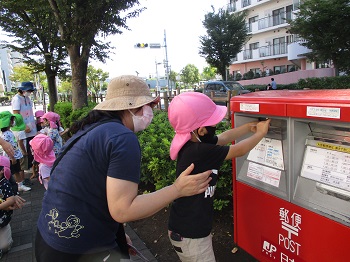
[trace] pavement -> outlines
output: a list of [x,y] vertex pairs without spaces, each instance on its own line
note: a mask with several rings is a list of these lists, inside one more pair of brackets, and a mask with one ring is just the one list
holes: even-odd
[[[45,191],[45,188],[41,185],[37,179],[33,179],[30,181],[34,184],[31,186],[32,190],[27,192],[20,192],[20,196],[24,198],[26,202],[23,208],[14,211],[11,223],[12,235],[14,242],[11,250],[0,259],[1,262],[36,262],[35,253],[35,238],[37,227],[37,220],[41,210],[42,199]],[[128,224],[126,224],[125,231],[130,237],[134,247],[148,260],[141,259],[140,256],[132,256],[131,261],[141,262],[144,261],[156,262],[157,260],[143,242]],[[30,176],[30,173],[26,173],[26,177]]]

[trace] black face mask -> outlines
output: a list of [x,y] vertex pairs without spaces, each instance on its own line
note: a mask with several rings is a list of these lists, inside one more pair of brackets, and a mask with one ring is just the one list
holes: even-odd
[[201,142],[205,143],[216,144],[218,139],[217,138],[215,134],[216,130],[216,127],[209,126],[205,126],[206,130],[207,130],[207,134],[203,135],[204,136],[199,136]]

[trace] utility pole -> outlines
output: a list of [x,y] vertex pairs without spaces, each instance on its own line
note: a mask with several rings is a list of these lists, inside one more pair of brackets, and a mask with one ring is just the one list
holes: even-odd
[[169,83],[170,83],[169,80],[169,71],[168,60],[167,51],[166,36],[166,30],[164,30],[164,40],[165,54],[165,58],[166,58],[164,62],[164,64],[166,68],[166,73],[167,83],[168,89],[169,87],[171,92],[172,90],[172,88]]

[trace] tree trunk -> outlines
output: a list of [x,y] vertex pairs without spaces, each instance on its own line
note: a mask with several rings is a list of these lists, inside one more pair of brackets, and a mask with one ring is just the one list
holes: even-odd
[[[47,76],[48,85],[49,99],[49,104],[50,106],[49,111],[54,111],[54,107],[58,100],[57,90],[56,81],[56,75],[52,74],[48,75]],[[44,95],[44,99],[45,101],[45,97]]]
[[88,55],[80,55],[79,53],[80,47],[75,46],[71,46],[67,48],[69,55],[71,64],[72,74],[72,108],[73,110],[81,108],[88,105],[87,92],[87,81],[86,77],[87,75],[88,59]]

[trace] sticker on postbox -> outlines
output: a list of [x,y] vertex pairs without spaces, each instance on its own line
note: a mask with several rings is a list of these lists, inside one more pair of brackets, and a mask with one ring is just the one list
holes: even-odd
[[281,171],[268,167],[258,164],[251,162],[250,161],[248,165],[247,176],[249,177],[267,184],[271,185],[275,187],[279,187],[280,180],[281,176]]
[[281,140],[274,139],[268,138],[263,138],[249,153],[247,160],[248,160],[266,165],[275,168],[282,170],[284,170],[283,152],[282,148],[282,144]]
[[259,104],[244,103],[240,103],[240,109],[241,111],[254,112],[259,112]]
[[340,108],[321,107],[307,106],[307,116],[315,117],[328,118],[340,119]]
[[302,164],[301,176],[309,179],[336,187],[342,189],[346,190],[350,192],[350,154],[311,146],[307,146],[306,148],[303,165]]

